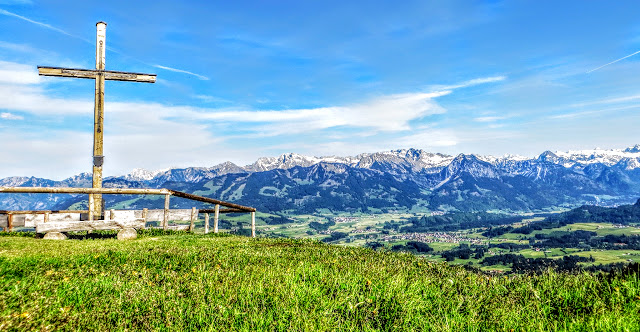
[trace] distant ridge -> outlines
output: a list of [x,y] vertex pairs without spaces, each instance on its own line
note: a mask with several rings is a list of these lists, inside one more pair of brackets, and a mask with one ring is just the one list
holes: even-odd
[[[559,152],[546,151],[535,157],[507,155],[501,157],[461,154],[454,156],[417,149],[403,149],[339,157],[335,156],[313,157],[290,153],[274,157],[263,157],[244,167],[228,162],[210,167],[171,168],[157,171],[137,169],[126,175],[106,178],[103,184],[107,187],[168,187],[232,201],[238,201],[270,211],[288,210],[311,213],[317,209],[328,208],[334,211],[363,211],[374,209],[415,211],[424,210],[454,210],[471,211],[493,209],[524,211],[576,206],[581,204],[612,205],[635,202],[640,195],[640,144],[624,149],[604,150],[600,149]],[[0,198],[0,209],[23,208],[32,206],[65,208],[82,198],[75,196],[55,197],[31,196]],[[91,174],[83,173],[61,181],[55,181],[31,177],[11,177],[0,180],[0,186],[67,186],[86,187],[91,185]]]

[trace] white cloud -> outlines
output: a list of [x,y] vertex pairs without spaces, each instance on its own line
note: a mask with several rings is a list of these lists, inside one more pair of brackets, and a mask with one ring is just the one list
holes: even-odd
[[3,112],[1,113],[0,114],[0,119],[11,120],[22,120],[25,119],[21,116],[17,115],[7,112]]
[[37,72],[36,67],[27,65],[10,62],[2,61],[0,59],[0,84],[4,83],[13,84],[35,84],[41,82],[40,78]]
[[48,132],[44,137],[40,133],[20,130],[3,129],[0,133],[0,142],[10,142],[10,144],[0,144],[0,154],[12,157],[3,159],[0,176],[38,176],[58,180],[78,173],[91,171],[91,135],[87,133],[53,130]]
[[[411,93],[382,96],[363,102],[349,105],[308,109],[264,110],[221,109],[163,105],[159,103],[133,102],[108,102],[105,106],[105,175],[123,174],[136,167],[155,169],[173,166],[207,166],[226,160],[253,160],[257,150],[270,151],[283,141],[275,141],[270,145],[247,147],[238,146],[234,137],[211,129],[215,126],[242,126],[242,135],[238,138],[249,139],[258,137],[297,134],[310,134],[327,138],[313,144],[294,141],[290,144],[306,144],[316,146],[305,150],[328,153],[333,149],[346,153],[360,147],[356,152],[395,148],[399,145],[406,147],[444,147],[456,145],[459,140],[453,132],[445,130],[417,129],[418,133],[392,140],[382,138],[384,132],[394,135],[412,130],[412,121],[429,116],[446,112],[435,100],[439,97],[450,94],[451,89],[429,93]],[[0,154],[21,155],[18,151],[27,151],[31,155],[15,159],[23,162],[3,166],[1,175],[35,175],[60,178],[60,174],[52,175],[41,169],[41,164],[20,169],[19,164],[36,165],[45,160],[56,170],[66,176],[89,169],[91,149],[92,143],[90,132],[63,131],[59,128],[47,128],[46,133],[36,130],[27,136],[0,130],[0,138],[13,144],[0,146]],[[90,115],[93,110],[93,100],[52,97],[46,87],[59,80],[39,79],[33,67],[1,61],[0,70],[8,73],[0,84],[0,109],[7,111],[2,117],[18,117],[15,111],[35,115],[42,119],[55,118],[66,115]],[[343,136],[339,142],[325,134],[324,130],[337,128]],[[14,137],[21,137],[16,143]]]
[[603,99],[590,101],[589,102],[579,103],[568,105],[571,107],[577,108],[586,106],[602,104],[612,104],[624,102],[633,101],[639,99],[640,99],[640,95],[632,95],[628,96]]
[[573,118],[591,115],[611,112],[628,110],[640,108],[640,105],[627,105],[629,106],[615,107],[616,108],[599,109],[586,111],[574,112],[556,115],[548,117],[551,119],[562,119]]
[[344,126],[347,127],[372,128],[382,131],[397,131],[408,130],[410,121],[426,116],[446,112],[433,99],[450,93],[450,90],[431,93],[422,93],[400,94],[380,97],[364,103],[347,106],[306,109],[254,111],[239,111],[235,110],[203,112],[199,110],[188,115],[195,118],[222,121],[252,123],[262,123],[267,125],[258,127],[258,131],[270,135],[278,135],[288,133],[296,133]]
[[210,103],[231,103],[231,101],[218,97],[207,95],[194,95],[193,97],[203,101],[203,102]]
[[14,85],[0,84],[0,109],[12,110],[31,113],[31,114],[43,116],[53,116],[91,113],[94,107],[92,101],[73,100],[61,98],[55,98],[49,97],[44,89],[39,86]]
[[493,122],[505,119],[507,118],[503,116],[486,116],[484,117],[478,117],[473,119],[474,121],[479,122]]
[[429,87],[432,90],[436,90],[440,91],[445,90],[452,90],[456,89],[469,87],[482,84],[498,82],[506,80],[508,78],[505,76],[492,76],[490,77],[478,78],[465,81],[457,84],[451,85],[433,85]]
[[13,51],[27,53],[34,53],[38,52],[38,50],[28,45],[24,44],[18,44],[1,41],[0,42],[0,48],[1,48]]

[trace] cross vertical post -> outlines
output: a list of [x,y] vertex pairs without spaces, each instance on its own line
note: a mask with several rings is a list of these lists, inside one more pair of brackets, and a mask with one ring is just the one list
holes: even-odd
[[[98,22],[96,25],[96,66],[95,70],[56,67],[38,66],[39,75],[44,76],[69,77],[75,78],[94,79],[95,83],[94,120],[93,153],[93,166],[92,187],[96,189],[102,188],[102,182],[103,176],[102,169],[104,161],[103,150],[104,118],[104,100],[105,80],[127,81],[132,82],[155,83],[156,79],[156,75],[139,73],[105,70],[106,36],[106,22]],[[89,194],[89,220],[101,220],[103,216],[104,202],[102,198],[102,194]]]
[[[95,80],[94,124],[93,161],[92,188],[102,188],[102,169],[104,158],[103,154],[104,110],[104,96],[105,78],[104,74],[105,66],[106,36],[106,22],[98,22],[96,25],[97,32],[96,37],[96,68],[97,74]],[[90,198],[90,209],[95,219],[101,219],[103,207],[102,194],[94,194]]]

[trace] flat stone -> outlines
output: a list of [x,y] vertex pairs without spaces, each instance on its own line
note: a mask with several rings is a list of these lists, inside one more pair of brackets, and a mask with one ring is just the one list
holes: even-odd
[[60,232],[49,232],[44,235],[43,239],[52,240],[63,240],[67,239],[67,236],[64,234]]
[[118,232],[117,237],[118,240],[127,240],[136,239],[137,237],[137,232],[135,229],[131,228],[124,228]]

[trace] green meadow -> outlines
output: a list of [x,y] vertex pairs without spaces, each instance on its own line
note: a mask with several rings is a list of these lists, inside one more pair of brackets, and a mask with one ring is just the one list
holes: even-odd
[[0,331],[49,330],[193,330],[216,331],[439,331],[482,330],[515,331],[597,330],[636,331],[640,325],[640,281],[637,274],[568,274],[551,271],[538,275],[491,276],[408,254],[324,244],[313,240],[258,238],[208,234],[191,234],[179,232],[141,231],[137,240],[117,242],[110,233],[94,233],[63,241],[42,240],[14,233],[0,238]]

